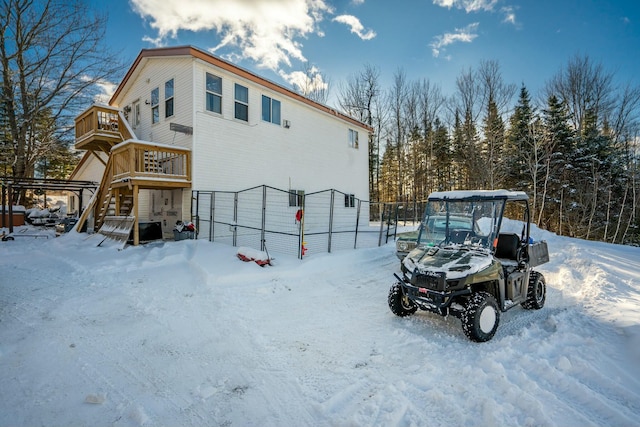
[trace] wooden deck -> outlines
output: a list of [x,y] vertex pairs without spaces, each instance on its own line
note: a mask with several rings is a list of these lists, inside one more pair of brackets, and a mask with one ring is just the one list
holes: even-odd
[[137,140],[124,115],[118,109],[108,106],[94,105],[76,118],[75,124],[76,140],[75,146],[77,150],[100,151],[108,153],[109,157],[100,185],[90,204],[79,220],[77,226],[79,230],[87,219],[90,212],[94,214],[95,226],[99,229],[104,223],[105,219],[112,211],[117,215],[132,215],[137,219],[134,223],[134,244],[138,245],[138,193],[140,189],[174,189],[191,187],[191,151],[186,148],[166,145],[145,141]]
[[75,118],[75,148],[79,150],[99,151],[103,151],[108,153],[112,146],[133,137],[126,123],[126,120],[121,112],[116,108],[105,106],[94,105]]

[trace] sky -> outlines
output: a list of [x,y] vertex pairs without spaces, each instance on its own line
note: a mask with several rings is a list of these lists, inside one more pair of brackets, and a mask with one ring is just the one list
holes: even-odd
[[576,55],[587,56],[613,74],[617,83],[640,85],[637,71],[640,67],[640,4],[635,0],[600,1],[590,0],[397,0],[393,2],[368,0],[117,0],[110,2],[88,0],[95,12],[107,12],[109,16],[106,38],[114,50],[121,51],[125,62],[132,62],[141,49],[163,46],[192,45],[213,53],[285,86],[300,81],[301,71],[310,67],[317,72],[317,83],[329,85],[329,99],[335,101],[340,85],[368,65],[378,67],[383,88],[389,88],[396,73],[401,69],[410,81],[428,80],[440,87],[445,95],[452,95],[455,90],[455,81],[462,71],[477,69],[481,61],[498,61],[505,83],[524,84],[533,96]]

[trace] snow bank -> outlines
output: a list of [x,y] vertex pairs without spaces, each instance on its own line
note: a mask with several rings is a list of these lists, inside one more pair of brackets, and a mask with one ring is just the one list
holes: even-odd
[[0,425],[183,426],[215,425],[306,426],[503,426],[633,426],[640,420],[640,309],[640,249],[558,237],[535,229],[535,239],[548,239],[552,262],[540,267],[548,282],[547,306],[538,311],[512,310],[504,314],[494,340],[480,345],[466,340],[457,319],[422,313],[403,319],[390,313],[385,299],[398,266],[394,245],[308,256],[303,261],[279,253],[277,265],[264,269],[237,260],[237,248],[196,240],[147,244],[118,252],[96,247],[94,238],[72,232],[60,238],[46,240],[20,239],[0,245]]

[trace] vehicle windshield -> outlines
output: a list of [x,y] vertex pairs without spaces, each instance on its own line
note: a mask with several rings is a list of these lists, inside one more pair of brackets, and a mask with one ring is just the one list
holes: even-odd
[[425,214],[418,239],[418,245],[424,246],[465,245],[471,245],[476,247],[490,249],[497,234],[499,218],[503,210],[504,200],[429,200],[426,207]]

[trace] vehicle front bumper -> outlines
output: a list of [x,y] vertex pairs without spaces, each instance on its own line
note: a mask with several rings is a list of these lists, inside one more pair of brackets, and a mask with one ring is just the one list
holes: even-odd
[[462,311],[462,306],[458,307],[454,304],[455,298],[459,296],[470,295],[471,291],[467,288],[454,291],[447,290],[443,291],[435,290],[411,284],[406,278],[402,278],[396,274],[393,275],[398,279],[398,283],[402,286],[404,294],[421,309],[445,316],[449,314],[460,315]]

